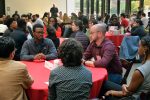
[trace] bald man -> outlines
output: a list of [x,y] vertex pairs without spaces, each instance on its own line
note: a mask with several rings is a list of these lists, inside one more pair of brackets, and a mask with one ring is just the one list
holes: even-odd
[[90,40],[91,42],[84,54],[83,59],[84,59],[83,62],[86,66],[93,67],[102,67],[107,69],[108,73],[108,80],[109,80],[118,84],[120,84],[122,79],[122,69],[120,61],[118,55],[116,51],[116,49],[115,45],[112,43],[113,42],[105,38],[106,28],[106,24],[102,23],[101,24],[97,24],[91,27],[90,32]]

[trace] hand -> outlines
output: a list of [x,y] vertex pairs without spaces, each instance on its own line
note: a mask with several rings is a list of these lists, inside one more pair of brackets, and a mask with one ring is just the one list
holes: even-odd
[[129,91],[127,89],[128,86],[125,84],[124,85],[123,83],[122,88],[123,95],[126,95]]
[[34,58],[34,60],[45,60],[46,58],[46,56],[42,53],[38,53],[40,54],[36,54]]
[[113,97],[113,90],[110,90],[106,92],[105,95],[105,96],[109,96],[112,95]]
[[101,60],[101,56],[97,55],[96,54],[96,59],[99,60]]
[[46,57],[43,53],[38,54],[40,55],[41,59],[44,59],[45,61]]
[[94,62],[92,61],[86,61],[85,64],[86,66],[91,67],[95,67]]

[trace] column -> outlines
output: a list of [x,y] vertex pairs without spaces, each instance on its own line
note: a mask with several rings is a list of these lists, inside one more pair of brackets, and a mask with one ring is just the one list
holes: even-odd
[[130,15],[131,11],[131,0],[126,0],[126,4],[125,9],[126,14]]
[[109,13],[110,15],[110,0],[106,0],[106,5],[107,9],[106,7],[107,11],[106,9],[108,15]]
[[80,10],[83,14],[84,12],[83,13],[84,4],[84,0],[80,0]]
[[98,17],[99,13],[99,0],[96,0],[96,19]]
[[89,19],[89,0],[86,0],[86,14]]
[[120,0],[117,0],[117,14],[119,17],[120,13]]
[[105,11],[105,0],[102,0],[101,7],[101,16],[104,17]]

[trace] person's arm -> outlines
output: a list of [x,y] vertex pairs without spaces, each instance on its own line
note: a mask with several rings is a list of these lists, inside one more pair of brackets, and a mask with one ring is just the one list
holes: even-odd
[[23,75],[22,80],[22,85],[24,89],[28,89],[28,88],[32,86],[30,85],[32,85],[34,81],[31,76],[31,74],[30,76],[27,70],[25,65],[24,69],[22,69],[22,77]]
[[134,74],[133,75],[130,83],[128,87],[127,86],[127,90],[133,93],[134,93],[143,82],[144,81],[144,77],[143,76],[139,70],[135,70]]
[[90,43],[86,50],[83,54],[83,59],[86,60],[90,59],[92,56],[92,50],[91,52],[92,48],[90,47],[92,47]]
[[113,58],[116,51],[115,48],[116,47],[112,44],[108,44],[104,46],[104,51],[102,56],[101,59],[99,59],[94,62],[94,66],[97,67],[107,67],[110,62]]
[[56,59],[57,57],[57,53],[54,43],[53,44],[52,40],[48,39],[47,43],[48,45],[48,49],[47,47],[48,51],[48,53],[44,56],[46,56],[46,60]]
[[133,75],[130,83],[129,86],[125,85],[123,87],[122,91],[115,91],[113,90],[107,91],[106,95],[118,96],[119,97],[126,96],[135,92],[140,86],[143,82],[144,81],[144,77],[143,76],[139,70],[136,70]]
[[34,55],[29,55],[29,48],[27,42],[28,41],[25,41],[22,47],[22,49],[20,55],[20,59],[23,60],[33,60],[34,59]]

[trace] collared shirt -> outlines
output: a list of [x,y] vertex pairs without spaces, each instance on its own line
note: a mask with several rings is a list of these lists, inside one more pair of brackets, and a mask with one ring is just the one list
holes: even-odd
[[46,60],[56,59],[57,57],[57,52],[55,47],[52,41],[52,40],[45,38],[44,37],[43,41],[40,42],[42,43],[36,43],[34,39],[30,39],[26,41],[25,42],[22,47],[21,54],[20,53],[21,57],[20,56],[21,60],[33,60],[35,55],[39,53],[42,53],[46,55]]
[[[109,40],[108,39],[104,39],[100,46],[97,46],[95,42],[90,43],[90,44],[84,54],[83,58],[86,60],[88,60],[92,58],[93,56],[95,60],[94,64],[95,66],[96,67],[106,67],[106,68],[109,74],[110,73],[115,73],[122,74],[122,70],[121,63],[118,56],[115,45]],[[101,57],[100,61],[99,59],[98,61],[96,56],[100,56]]]
[[55,69],[51,71],[49,81],[49,95],[48,100],[87,100],[89,97],[90,91],[92,84],[92,73],[82,65],[81,66],[69,67],[63,67],[65,66],[58,67]]

